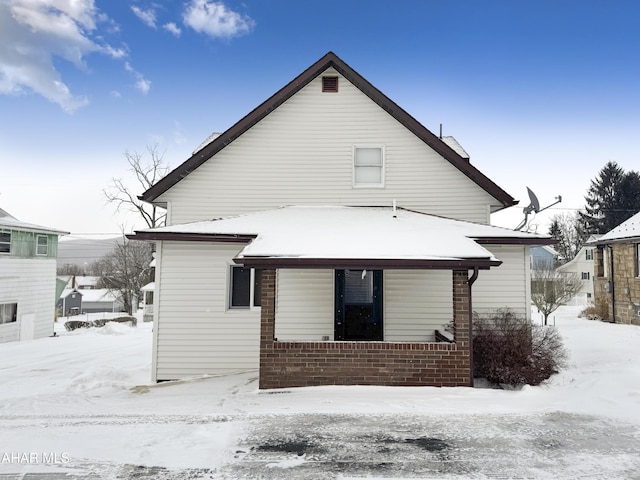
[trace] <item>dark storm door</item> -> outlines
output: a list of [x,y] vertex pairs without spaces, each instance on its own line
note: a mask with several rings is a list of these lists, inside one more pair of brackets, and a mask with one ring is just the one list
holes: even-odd
[[381,270],[335,270],[335,331],[334,336],[335,340],[354,341],[383,341],[383,314],[382,295],[383,289],[382,280],[383,276]]

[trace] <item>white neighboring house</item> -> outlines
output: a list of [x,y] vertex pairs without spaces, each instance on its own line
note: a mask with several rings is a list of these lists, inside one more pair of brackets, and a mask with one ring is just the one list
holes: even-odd
[[[259,369],[261,388],[337,384],[422,385],[471,385],[470,311],[484,312],[507,306],[524,315],[530,316],[530,246],[552,243],[550,237],[490,227],[490,214],[518,203],[472,164],[466,152],[453,140],[436,137],[331,51],[226,131],[218,135],[141,196],[142,200],[167,208],[167,227],[137,232],[129,238],[156,242],[156,262],[152,377],[157,381]],[[453,343],[437,343],[438,333],[451,325],[455,332]]]
[[0,208],[0,343],[21,340],[30,340],[52,335],[54,326],[56,295],[56,260],[59,236],[69,233],[46,227],[27,223],[18,220]]
[[582,281],[582,285],[580,290],[577,295],[572,298],[568,303],[570,305],[584,305],[594,301],[594,246],[588,244],[596,241],[602,235],[591,235],[587,241],[587,245],[583,246],[573,259],[557,268],[558,272],[576,274]]

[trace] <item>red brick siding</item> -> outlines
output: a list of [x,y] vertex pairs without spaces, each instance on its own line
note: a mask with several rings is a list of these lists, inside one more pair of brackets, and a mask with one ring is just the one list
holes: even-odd
[[330,342],[280,342],[274,340],[275,312],[275,270],[263,271],[262,296],[260,368],[260,388],[282,388],[300,386],[339,385],[378,385],[401,386],[418,385],[441,386],[472,386],[469,340],[470,322],[467,271],[453,272],[454,323],[456,331],[456,343]]

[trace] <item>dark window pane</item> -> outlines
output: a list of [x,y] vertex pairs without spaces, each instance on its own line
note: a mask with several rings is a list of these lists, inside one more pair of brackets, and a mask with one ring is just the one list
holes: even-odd
[[249,307],[250,303],[250,293],[251,269],[242,267],[232,267],[231,273],[232,277],[231,307]]
[[261,287],[262,279],[261,281],[262,274],[262,270],[256,268],[254,275],[254,306],[261,306]]
[[345,270],[345,290],[344,294],[345,304],[369,304],[373,303],[373,272],[369,272],[364,270]]
[[10,253],[11,235],[11,233],[4,232],[0,232],[0,253]]

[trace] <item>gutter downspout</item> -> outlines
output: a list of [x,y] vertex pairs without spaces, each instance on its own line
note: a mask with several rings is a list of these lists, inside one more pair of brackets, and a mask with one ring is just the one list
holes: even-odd
[[613,245],[607,245],[607,247],[610,252],[610,278],[611,292],[612,314],[613,318],[612,319],[612,323],[616,323],[616,315],[615,292],[614,268],[614,262]]
[[468,288],[469,321],[469,351],[470,373],[470,386],[473,387],[474,386],[473,373],[473,319],[472,296],[472,287],[478,277],[479,273],[479,269],[477,266],[473,268],[473,273],[471,277],[467,280]]

